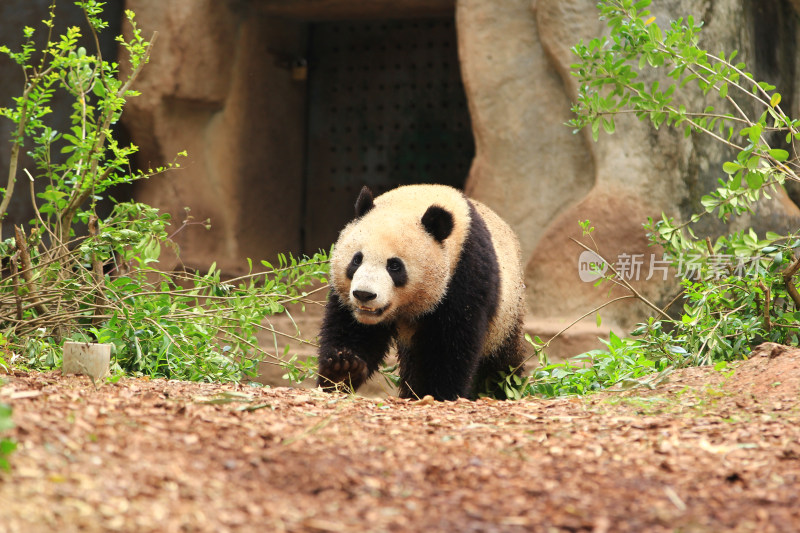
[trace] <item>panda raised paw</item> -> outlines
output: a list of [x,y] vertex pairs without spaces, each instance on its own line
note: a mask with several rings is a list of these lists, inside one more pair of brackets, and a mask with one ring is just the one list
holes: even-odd
[[341,388],[350,391],[357,389],[366,379],[368,372],[367,363],[361,358],[347,348],[342,348],[319,358],[319,371],[318,386],[329,392]]

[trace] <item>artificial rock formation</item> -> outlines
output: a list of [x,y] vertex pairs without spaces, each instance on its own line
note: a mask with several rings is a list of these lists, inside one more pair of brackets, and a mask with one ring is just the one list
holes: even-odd
[[[608,260],[641,255],[640,290],[659,304],[671,297],[677,279],[645,283],[651,260],[661,259],[659,250],[649,247],[642,226],[648,216],[660,218],[661,213],[683,219],[700,209],[699,198],[713,187],[729,154],[710,140],[663,128],[658,131],[632,117],[618,119],[617,132],[594,143],[585,131],[574,135],[566,124],[578,88],[569,71],[573,43],[602,34],[594,0],[458,0],[455,5],[461,69],[472,121],[477,153],[464,189],[503,214],[520,235],[525,261],[530,331],[546,338],[589,310],[616,295],[579,280],[578,261],[582,250],[569,239],[581,237],[578,221],[591,220],[601,252]],[[359,3],[345,1],[255,2],[127,0],[144,32],[160,31],[152,60],[137,87],[144,95],[132,101],[123,120],[141,149],[140,167],[168,162],[181,149],[190,152],[183,170],[141,185],[135,194],[142,200],[164,208],[180,219],[186,205],[197,220],[212,218],[211,232],[190,226],[178,236],[184,263],[200,267],[213,261],[231,273],[243,267],[245,257],[262,258],[297,248],[303,217],[296,206],[302,204],[305,85],[291,65],[306,52],[308,22],[325,17],[356,17]],[[713,50],[737,50],[757,76],[780,83],[785,102],[794,101],[797,14],[788,0],[763,5],[755,0],[663,0],[653,7],[659,24],[690,13],[706,22],[700,44]],[[556,355],[570,355],[596,346],[596,339],[612,328],[623,334],[649,312],[640,304],[622,303],[602,309],[603,327],[597,329],[593,315],[567,333],[555,350]],[[761,205],[755,216],[736,223],[774,230],[798,224],[800,213],[788,196],[782,195]],[[423,15],[420,1],[392,3],[391,16]],[[451,5],[441,0],[429,14],[439,15]],[[704,230],[713,235],[723,229],[711,219]]]
[[[566,126],[577,91],[576,79],[570,75],[571,47],[579,39],[590,39],[604,32],[593,0],[382,0],[366,3],[353,0],[125,0],[146,36],[159,32],[151,60],[136,84],[142,95],[131,100],[121,120],[140,151],[136,162],[142,170],[171,162],[182,149],[189,152],[180,169],[137,185],[134,197],[172,213],[177,231],[189,206],[194,221],[212,220],[212,230],[192,224],[176,234],[184,266],[205,268],[213,261],[230,275],[244,270],[247,258],[272,259],[277,252],[301,250],[306,147],[307,71],[302,68],[314,22],[324,20],[455,16],[462,76],[470,110],[476,153],[464,189],[502,214],[520,235],[526,266],[529,331],[545,338],[615,295],[580,280],[577,260],[583,250],[569,239],[581,237],[578,221],[590,220],[602,254],[611,261],[640,256],[639,290],[660,304],[671,298],[677,279],[643,281],[660,252],[648,245],[641,223],[665,213],[683,220],[701,209],[700,198],[714,187],[729,153],[714,141],[695,134],[688,139],[664,126],[659,131],[631,117],[619,119],[616,133],[593,142],[585,131],[575,134]],[[700,44],[713,51],[736,49],[756,77],[776,84],[783,97],[782,106],[798,116],[798,0],[660,0],[652,6],[658,24],[690,14],[705,22]],[[641,304],[625,302],[602,309],[602,328],[596,327],[593,315],[566,333],[554,354],[569,355],[596,346],[596,338],[612,328],[622,334],[649,313]],[[732,230],[753,225],[761,231],[797,227],[799,189],[788,186],[788,192],[760,205],[755,215],[735,221]],[[46,15],[48,0],[15,0],[0,6],[0,32],[4,42],[18,47],[23,24],[35,25]],[[0,57],[0,105],[8,105],[23,81],[7,59]],[[23,194],[13,206],[8,219],[18,223],[31,219],[30,200]],[[79,24],[82,16],[72,7],[58,8],[61,24]],[[729,229],[708,216],[701,230],[713,236]],[[64,131],[69,111],[54,103],[57,129]],[[112,55],[114,23],[103,37],[106,58]],[[0,141],[9,139],[9,121],[0,128]],[[113,5],[109,15],[120,19],[119,4]],[[7,156],[0,152],[0,168],[7,168]]]
[[[605,258],[623,266],[641,262],[637,272],[631,271],[634,286],[655,302],[664,304],[674,292],[678,280],[671,271],[666,281],[660,268],[661,251],[650,246],[642,226],[648,217],[660,218],[662,213],[681,219],[702,209],[698,199],[710,190],[722,174],[721,164],[729,155],[721,147],[697,135],[684,140],[682,133],[664,127],[658,131],[632,117],[618,117],[616,133],[593,142],[587,130],[575,135],[564,125],[570,118],[570,106],[577,96],[577,81],[570,73],[571,45],[603,34],[593,0],[519,0],[500,3],[460,0],[457,9],[462,70],[475,131],[476,153],[466,190],[504,214],[519,233],[525,254],[529,321],[526,328],[545,340],[581,315],[626,291],[599,289],[579,278],[578,261],[583,249],[570,240],[582,238],[578,221],[590,220],[595,229],[593,236]],[[656,3],[652,8],[659,24],[691,13],[706,22],[701,45],[714,50],[740,50],[739,58],[751,62],[765,46],[776,55],[795,42],[759,43],[755,34],[758,6],[731,0],[674,0]],[[602,329],[597,328],[593,314],[567,332],[554,347],[556,355],[570,355],[588,348],[610,328],[623,333],[651,313],[640,303],[627,302],[602,309]],[[734,226],[776,230],[796,226],[800,216],[797,206],[781,193],[773,201],[762,203],[754,217],[744,217]],[[710,220],[704,230],[712,235],[723,229]],[[784,64],[779,71],[794,67]]]
[[238,9],[238,3],[212,0],[179,0],[168,3],[152,0],[129,0],[126,5],[137,13],[137,21],[147,37],[158,32],[150,63],[144,70],[136,86],[143,95],[131,100],[123,119],[135,143],[140,147],[139,166],[147,168],[170,161],[182,150],[189,152],[182,169],[137,185],[136,198],[172,213],[177,227],[185,217],[184,208],[189,206],[194,222],[211,219],[212,231],[190,225],[176,238],[181,247],[181,262],[188,267],[202,267],[215,260],[220,268],[232,274],[245,267],[245,258],[263,259],[280,251],[295,249],[301,222],[300,212],[290,206],[300,205],[301,181],[285,177],[300,175],[304,141],[297,117],[302,117],[305,93],[282,62],[282,56],[296,56],[306,41],[302,25]]

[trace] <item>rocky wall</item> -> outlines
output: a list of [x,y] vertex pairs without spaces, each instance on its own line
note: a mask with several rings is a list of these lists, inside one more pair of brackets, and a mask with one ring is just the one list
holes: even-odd
[[302,213],[295,207],[301,205],[304,140],[305,85],[294,79],[286,58],[302,57],[306,44],[305,27],[300,23],[269,17],[245,3],[213,0],[177,0],[167,3],[156,0],[128,0],[125,5],[137,13],[137,21],[147,36],[159,32],[150,63],[135,86],[143,95],[131,100],[123,119],[140,151],[138,162],[143,169],[170,161],[182,150],[189,152],[182,169],[137,185],[136,198],[172,213],[178,228],[185,217],[185,206],[195,222],[211,219],[212,230],[206,230],[200,225],[187,226],[176,238],[181,248],[181,262],[188,267],[204,267],[213,262],[232,275],[245,269],[245,258],[273,259],[277,252],[298,249]]
[[[467,191],[504,214],[521,237],[526,266],[528,313],[527,330],[547,339],[581,315],[627,291],[599,289],[579,277],[579,257],[584,250],[570,240],[582,237],[578,221],[590,220],[596,231],[592,234],[603,256],[614,264],[630,266],[632,283],[646,296],[663,305],[676,292],[676,273],[660,271],[661,251],[649,246],[642,226],[648,217],[660,218],[662,212],[682,220],[702,208],[699,201],[722,175],[721,163],[730,156],[721,146],[701,136],[683,137],[682,133],[663,127],[659,131],[631,116],[618,118],[616,132],[593,142],[587,130],[574,135],[565,124],[570,118],[570,107],[577,97],[577,79],[570,75],[571,46],[581,39],[588,40],[604,32],[593,0],[510,0],[502,2],[459,0],[457,7],[460,55],[476,140],[476,155],[467,184]],[[762,4],[728,0],[671,0],[654,2],[653,11],[659,24],[690,14],[706,22],[700,45],[715,51],[738,49],[742,60],[753,63],[754,72],[770,80],[783,73],[783,94],[791,98],[795,88],[794,63],[796,15],[790,8],[778,13],[790,21],[765,16]],[[601,309],[602,326],[598,329],[594,313],[565,333],[553,349],[556,355],[568,355],[594,346],[597,337],[611,329],[623,334],[650,313],[641,303],[624,302]],[[734,229],[752,224],[763,231],[797,227],[800,211],[785,194],[777,194],[773,201],[763,202],[752,217],[744,217],[733,224]],[[781,38],[760,29],[779,20],[785,27]],[[712,235],[724,229],[709,217],[702,231]],[[771,73],[767,59],[775,59]]]

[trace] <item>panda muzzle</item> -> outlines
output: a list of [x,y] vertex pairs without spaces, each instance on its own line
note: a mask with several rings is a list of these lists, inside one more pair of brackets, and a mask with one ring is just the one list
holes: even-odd
[[352,291],[352,299],[358,312],[358,313],[374,317],[379,317],[390,307],[390,303],[383,307],[373,307],[366,305],[364,305],[377,299],[377,293],[357,289]]

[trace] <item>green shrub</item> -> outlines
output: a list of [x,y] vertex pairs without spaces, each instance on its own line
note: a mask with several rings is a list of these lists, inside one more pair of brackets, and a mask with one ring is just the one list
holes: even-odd
[[[618,114],[631,113],[658,128],[664,125],[683,129],[685,135],[707,135],[733,149],[735,157],[723,165],[717,188],[702,198],[703,211],[682,222],[665,215],[659,220],[649,220],[645,226],[652,242],[662,247],[676,269],[692,260],[692,269],[681,283],[682,310],[674,318],[644,298],[612,270],[605,279],[626,287],[630,294],[621,298],[638,298],[652,308],[654,314],[637,326],[628,339],[612,334],[606,351],[593,351],[559,364],[549,364],[545,352],[552,340],[529,339],[542,364],[528,380],[511,382],[509,373],[498,378],[506,386],[506,396],[580,394],[605,388],[651,385],[673,369],[691,365],[710,365],[743,358],[761,341],[797,344],[800,330],[800,296],[794,282],[800,263],[795,252],[800,246],[798,235],[769,232],[761,238],[751,229],[712,239],[697,236],[694,228],[703,216],[715,215],[726,220],[752,210],[754,203],[772,194],[788,180],[799,182],[796,143],[800,138],[800,120],[789,117],[780,106],[781,96],[770,83],[755,80],[742,62],[735,62],[736,52],[713,54],[697,45],[702,23],[690,17],[662,24],[647,9],[651,0],[600,0],[598,10],[608,26],[609,36],[577,44],[572,50],[577,59],[571,70],[581,83],[571,125],[577,131],[588,127],[596,141],[601,130],[613,135]],[[581,245],[596,252],[589,221],[581,223],[589,243]],[[707,102],[712,98],[720,99],[719,110]],[[705,100],[703,109],[692,108],[697,100]],[[653,75],[640,75],[649,68]]]
[[[0,330],[18,364],[38,369],[59,367],[63,340],[98,341],[112,344],[114,371],[161,377],[195,380],[237,380],[255,374],[258,362],[266,358],[285,367],[292,378],[303,379],[310,369],[290,363],[278,347],[278,334],[301,342],[298,332],[280,333],[266,323],[267,316],[286,312],[286,303],[305,302],[310,284],[326,282],[327,258],[325,252],[302,260],[281,255],[276,267],[264,261],[241,277],[225,281],[214,265],[206,272],[162,272],[157,265],[163,247],[178,248],[170,241],[170,218],[145,204],[133,202],[116,203],[110,216],[100,219],[95,206],[115,186],[147,178],[179,166],[177,160],[163,167],[139,171],[132,169],[128,160],[137,150],[135,145],[122,145],[114,136],[114,124],[119,120],[128,99],[139,95],[131,86],[149,60],[155,35],[149,41],[144,38],[131,11],[124,12],[131,30],[130,38],[116,37],[129,68],[123,76],[119,64],[77,45],[83,30],[73,26],[60,36],[53,35],[55,1],[42,28],[47,34],[45,47],[37,51],[33,28],[24,27],[25,42],[18,52],[1,45],[0,50],[19,66],[25,78],[21,93],[11,108],[0,108],[0,115],[14,123],[7,185],[0,190],[0,225],[20,183],[28,184],[36,212],[27,232],[20,225],[14,228],[15,237],[0,243],[0,258],[11,271],[0,280]],[[72,101],[69,131],[59,132],[47,124],[51,101],[56,93]],[[102,19],[103,1],[75,1],[85,14],[88,33],[94,43],[107,24]],[[25,147],[37,166],[20,177],[19,155]],[[270,353],[259,347],[257,332],[266,329],[275,339]],[[187,217],[177,231],[192,223],[209,227],[209,221],[198,223]],[[75,226],[83,223],[89,233],[76,234]]]

